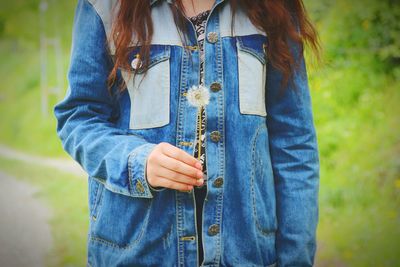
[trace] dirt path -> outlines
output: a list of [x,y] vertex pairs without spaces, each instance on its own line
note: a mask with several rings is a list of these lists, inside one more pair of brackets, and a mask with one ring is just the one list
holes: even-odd
[[35,197],[37,189],[31,185],[17,180],[1,172],[0,173],[0,262],[0,266],[16,267],[27,266],[44,266],[44,259],[52,244],[51,231],[48,222],[51,217],[51,213],[47,207]]
[[22,161],[31,164],[33,163],[41,166],[56,169],[68,173],[84,177],[87,175],[83,170],[79,164],[72,160],[64,159],[60,159],[44,157],[28,154],[24,152],[19,151],[0,144],[0,156],[10,159]]

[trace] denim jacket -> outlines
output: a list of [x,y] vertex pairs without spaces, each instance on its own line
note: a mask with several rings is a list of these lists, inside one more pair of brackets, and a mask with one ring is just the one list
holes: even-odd
[[[198,266],[198,259],[194,191],[184,192],[171,189],[150,187],[146,179],[146,159],[154,147],[161,142],[167,142],[193,155],[196,133],[197,108],[188,104],[186,93],[191,86],[199,84],[199,53],[195,30],[188,19],[188,43],[183,44],[170,10],[171,0],[151,0],[151,8],[154,30],[150,51],[150,63],[146,76],[139,72],[135,78],[130,74],[133,70],[119,70],[118,77],[125,82],[127,89],[120,93],[113,87],[114,94],[108,94],[107,78],[113,66],[114,44],[109,40],[115,0],[79,0],[75,14],[71,60],[68,76],[69,84],[66,96],[53,107],[57,123],[57,133],[69,155],[81,165],[88,174],[89,206],[90,219],[87,266]],[[319,158],[304,57],[293,43],[291,47],[299,66],[283,95],[278,95],[283,75],[269,63],[266,56],[267,35],[251,23],[243,10],[237,11],[231,32],[231,8],[228,0],[216,0],[206,23],[204,49],[205,57],[204,84],[210,91],[209,103],[206,107],[207,120],[206,139],[207,170],[208,174],[206,199],[204,204],[202,228],[204,255],[203,266],[312,266],[316,249],[316,232],[318,216]],[[136,47],[128,56],[133,62],[138,51]]]

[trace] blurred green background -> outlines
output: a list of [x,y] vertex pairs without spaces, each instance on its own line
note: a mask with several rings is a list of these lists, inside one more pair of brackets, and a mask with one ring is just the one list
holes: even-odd
[[[318,239],[316,266],[400,266],[400,82],[400,4],[398,0],[365,1],[329,0],[305,0],[305,4],[319,31],[324,51],[322,64],[318,65],[307,52],[308,71],[320,152],[321,169],[320,192],[320,218],[317,235]],[[0,0],[0,68],[1,74],[0,97],[0,145],[3,151],[0,155],[0,171],[40,188],[35,196],[46,202],[53,213],[50,224],[54,241],[46,260],[47,266],[84,266],[86,254],[87,214],[87,186],[85,176],[54,169],[45,160],[49,158],[57,158],[66,163],[70,160],[56,135],[56,122],[52,112],[53,106],[65,93],[73,15],[76,1],[48,1],[47,11],[40,15],[39,0]],[[40,34],[60,40],[59,47],[50,44],[45,55],[47,62],[48,86],[60,88],[48,94],[48,105],[42,106],[40,46]],[[28,160],[32,157],[43,159],[43,164]],[[27,157],[11,156],[14,149]],[[61,71],[61,81],[56,79]]]

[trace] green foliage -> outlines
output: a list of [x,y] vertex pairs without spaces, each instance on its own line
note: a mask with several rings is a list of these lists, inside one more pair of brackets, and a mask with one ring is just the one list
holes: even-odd
[[305,0],[311,12],[312,16],[319,26],[326,53],[326,60],[329,62],[335,62],[339,59],[347,59],[363,57],[373,58],[380,63],[376,67],[392,74],[399,78],[400,58],[400,6],[397,0],[388,0],[378,1],[374,0],[356,1],[339,0],[333,1],[321,1]]
[[[65,73],[68,67],[71,38],[72,22],[76,1],[49,1],[48,10],[43,18],[44,26],[40,33],[39,28],[40,21],[39,10],[39,0],[32,1],[16,0],[14,1],[0,1],[0,56],[2,60],[0,64],[0,71],[2,79],[2,85],[0,89],[0,111],[2,115],[0,119],[0,140],[14,147],[35,153],[47,155],[65,155],[58,138],[55,134],[56,124],[52,109],[53,105],[63,96],[64,89],[61,96],[49,95],[48,117],[41,115],[40,65],[39,40],[42,32],[49,38],[57,36],[61,39],[62,49],[62,65]],[[49,86],[56,85],[54,50],[49,49],[48,58],[48,68]],[[66,88],[66,80],[63,87]]]
[[40,11],[40,0],[16,0],[12,1],[0,1],[0,37],[14,40],[18,42],[20,46],[27,48],[33,48],[38,49],[39,45],[40,33],[45,33],[48,37],[61,36],[66,50],[70,47],[72,20],[76,3],[76,1],[60,0],[47,0],[48,5],[46,11],[41,14]]
[[325,53],[325,64],[317,69],[311,69],[309,74],[313,100],[313,107],[318,136],[321,160],[320,219],[318,234],[320,245],[317,260],[322,266],[397,266],[400,262],[400,257],[396,249],[400,244],[399,212],[400,208],[400,163],[399,159],[400,127],[396,114],[400,114],[400,92],[398,84],[400,23],[399,6],[390,1],[375,1],[351,2],[343,0],[331,1],[311,1],[305,1],[313,18],[317,23]]

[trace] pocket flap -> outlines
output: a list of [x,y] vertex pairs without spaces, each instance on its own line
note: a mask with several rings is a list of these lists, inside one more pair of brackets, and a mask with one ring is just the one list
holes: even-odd
[[[149,69],[155,65],[170,58],[170,46],[160,45],[151,45],[150,48],[150,53],[149,64],[148,69]],[[130,52],[129,57],[129,61],[130,63],[138,57],[140,49],[140,47],[136,47]],[[143,73],[145,69],[143,68],[139,68],[137,73]],[[131,71],[135,71],[134,70],[131,63]]]
[[253,35],[251,36],[243,36],[237,37],[237,46],[240,51],[246,52],[256,57],[262,64],[266,64],[266,53],[265,49],[267,41],[267,39],[265,36]]

